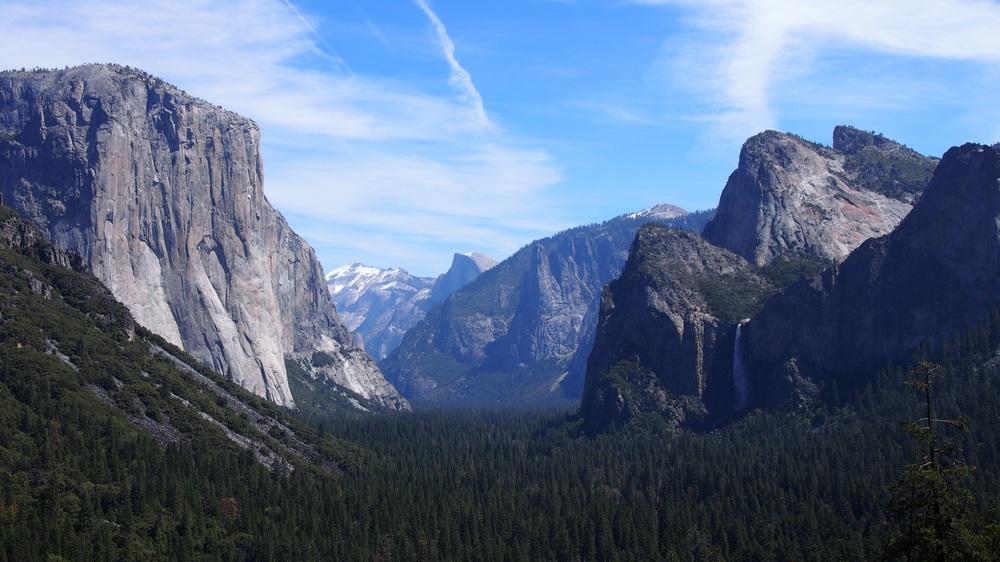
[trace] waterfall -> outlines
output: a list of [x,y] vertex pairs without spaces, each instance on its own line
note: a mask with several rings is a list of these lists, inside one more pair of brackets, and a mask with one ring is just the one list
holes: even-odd
[[735,410],[739,411],[744,409],[747,405],[749,401],[749,383],[748,374],[744,362],[744,354],[742,338],[742,327],[747,321],[745,320],[737,324],[735,334],[733,352],[733,371],[732,376],[735,395]]

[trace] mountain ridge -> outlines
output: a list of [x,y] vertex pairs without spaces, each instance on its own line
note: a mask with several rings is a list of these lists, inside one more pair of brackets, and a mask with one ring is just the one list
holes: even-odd
[[756,403],[769,404],[799,401],[835,379],[842,388],[852,388],[863,382],[865,372],[906,359],[922,345],[936,343],[975,322],[1000,305],[994,282],[1000,275],[1000,196],[996,187],[1000,172],[1000,147],[968,144],[947,151],[923,197],[895,231],[885,236],[867,241],[842,263],[800,281],[769,302],[747,326],[747,363],[751,371]]
[[[449,404],[514,404],[575,399],[582,389],[586,358],[592,340],[601,288],[620,272],[636,230],[650,220],[625,214],[598,224],[575,227],[535,241],[527,245],[434,308],[405,335],[399,348],[379,365],[406,397]],[[681,228],[700,230],[712,212],[695,212],[664,220]]]
[[415,277],[402,268],[383,269],[356,263],[335,269],[326,275],[327,284],[335,305],[349,330],[354,334],[358,343],[377,359],[382,360],[398,346],[406,332],[424,317],[431,307],[447,298],[454,291],[463,287],[496,264],[495,260],[483,254],[473,252],[464,254],[455,253],[449,270],[435,278]]
[[[750,389],[761,387],[754,379],[755,364],[746,355],[758,313],[794,290],[799,279],[816,274],[872,243],[868,238],[894,231],[919,201],[938,159],[925,157],[883,136],[840,125],[833,134],[835,148],[827,147],[790,133],[768,131],[749,138],[720,198],[718,212],[704,228],[704,240],[685,240],[640,229],[623,276],[610,284],[603,297],[595,350],[589,361],[581,413],[588,431],[597,432],[653,414],[672,427],[703,429],[746,412],[746,408],[762,403]],[[759,349],[784,350],[782,342],[761,343]],[[675,254],[688,256],[687,262],[677,261]],[[847,348],[839,350],[839,357],[851,352]],[[732,271],[740,271],[741,279],[734,278]]]

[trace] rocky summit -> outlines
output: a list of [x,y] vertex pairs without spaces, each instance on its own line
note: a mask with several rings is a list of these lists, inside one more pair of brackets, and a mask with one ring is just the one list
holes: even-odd
[[327,274],[326,278],[330,293],[344,323],[355,336],[357,342],[379,361],[396,349],[407,331],[421,320],[429,309],[472,281],[497,263],[491,258],[479,253],[461,254],[455,253],[450,271],[435,278],[415,277],[402,268],[381,269],[356,263],[338,268]]
[[835,128],[833,148],[813,143],[792,134],[769,131],[750,138],[743,147],[737,168],[731,175],[722,193],[715,218],[705,227],[704,235],[708,241],[737,253],[757,265],[765,265],[781,257],[808,258],[830,263],[839,262],[867,239],[890,233],[909,212],[928,182],[937,162],[883,136],[844,126]]
[[[589,431],[600,431],[612,425],[629,423],[649,413],[673,427],[706,427],[740,414],[759,402],[761,385],[751,379],[749,319],[754,318],[769,298],[797,280],[840,262],[867,240],[893,231],[921,198],[937,162],[880,135],[844,126],[835,128],[833,148],[813,143],[794,135],[769,131],[750,138],[742,148],[739,164],[725,186],[716,215],[704,228],[704,238],[650,227],[640,230],[621,278],[611,283],[602,298],[596,340],[589,361],[581,411]],[[755,337],[781,330],[782,321],[775,321],[767,330],[754,331]],[[782,350],[782,342],[761,343],[761,350]],[[792,337],[804,334],[789,327],[785,330]],[[849,351],[845,348],[833,353],[831,360]]]
[[1000,270],[1000,147],[969,144],[947,151],[926,191],[909,216],[889,235],[866,242],[841,263],[814,277],[806,278],[776,297],[746,326],[746,361],[751,374],[754,401],[763,405],[800,401],[834,378],[843,390],[865,381],[873,369],[885,364],[907,360],[918,346],[943,339],[979,320],[1000,306],[1000,293],[995,289]]
[[428,308],[445,300],[452,294],[461,289],[476,279],[485,272],[494,267],[498,263],[492,257],[479,253],[456,253],[453,257],[452,265],[446,273],[439,276],[433,284],[428,300]]
[[307,368],[314,377],[327,377],[351,392],[389,407],[406,407],[406,403],[385,380],[371,358],[355,345],[331,304],[320,265],[308,244],[293,232],[264,196],[258,127],[252,121],[192,97],[163,81],[131,68],[112,65],[88,65],[65,70],[0,73],[0,190],[6,203],[43,228],[55,246],[79,253],[88,268],[126,305],[136,321],[257,394],[286,407],[296,404],[287,384],[286,359]]

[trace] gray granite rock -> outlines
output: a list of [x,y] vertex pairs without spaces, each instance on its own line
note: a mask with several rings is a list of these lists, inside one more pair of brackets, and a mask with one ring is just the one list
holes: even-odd
[[42,227],[56,246],[77,252],[93,272],[131,312],[138,322],[256,393],[284,406],[295,406],[287,382],[285,359],[311,358],[316,351],[336,357],[336,362],[313,371],[367,397],[376,398],[391,408],[407,406],[369,358],[356,348],[330,302],[320,265],[308,244],[293,232],[264,196],[258,127],[252,121],[192,97],[178,89],[140,71],[113,65],[89,65],[58,71],[0,72],[0,191],[7,203]]
[[867,239],[884,235],[892,231],[909,212],[930,178],[937,162],[882,136],[843,126],[834,130],[834,148],[813,143],[791,134],[769,131],[750,138],[742,149],[738,167],[731,175],[722,193],[716,216],[705,228],[704,235],[710,242],[735,252],[757,265],[765,265],[782,256],[797,255],[833,263],[840,261]]

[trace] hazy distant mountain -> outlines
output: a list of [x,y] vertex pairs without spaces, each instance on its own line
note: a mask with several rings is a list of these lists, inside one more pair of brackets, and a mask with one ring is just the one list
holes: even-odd
[[438,277],[432,288],[428,303],[431,306],[442,302],[455,292],[464,287],[476,279],[483,273],[494,267],[498,263],[493,258],[479,253],[472,253],[464,254],[456,253],[453,257],[452,265],[446,273]]
[[451,269],[436,279],[417,277],[400,268],[382,269],[356,263],[333,270],[326,277],[329,291],[345,325],[354,333],[358,343],[377,359],[383,359],[397,347],[406,331],[422,319],[431,306],[446,299],[450,294],[471,282],[496,263],[492,258],[478,253],[454,255]]
[[138,322],[253,392],[278,404],[295,407],[289,387],[286,361],[292,361],[312,377],[328,379],[355,394],[393,409],[407,404],[385,380],[371,358],[357,347],[333,309],[315,253],[264,197],[258,126],[254,122],[195,98],[141,71],[114,65],[87,65],[59,71],[9,72],[0,73],[0,190],[5,202],[46,230],[54,245],[80,253],[88,267],[130,311]]
[[689,230],[700,230],[711,216],[711,212],[687,213],[676,207],[661,205],[648,210],[618,217],[601,224],[581,226],[529,244],[435,307],[405,335],[398,349],[380,364],[404,395],[417,399],[450,403],[514,403],[580,396],[585,362],[591,346],[601,288],[620,273],[630,244],[640,226],[653,221]]

